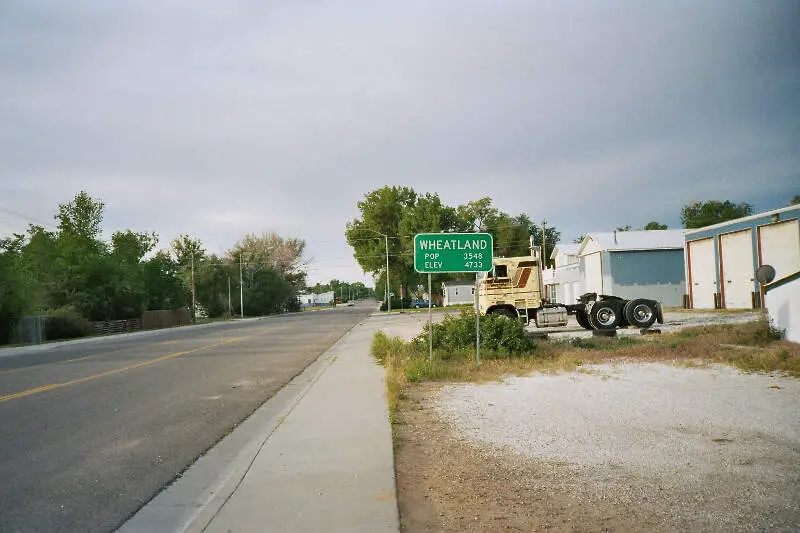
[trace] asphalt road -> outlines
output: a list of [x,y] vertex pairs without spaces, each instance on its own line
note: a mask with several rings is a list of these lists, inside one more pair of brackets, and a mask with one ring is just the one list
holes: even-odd
[[65,344],[35,352],[0,356],[0,531],[113,531],[199,457],[370,312],[373,305],[318,312],[276,316],[256,321],[218,325],[206,328],[179,328],[152,335],[105,339],[97,343]]

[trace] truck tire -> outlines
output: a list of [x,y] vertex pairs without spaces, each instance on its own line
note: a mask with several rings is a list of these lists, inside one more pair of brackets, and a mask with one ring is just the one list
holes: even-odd
[[509,319],[518,319],[518,316],[511,310],[507,308],[503,307],[503,308],[494,309],[488,314],[500,316],[503,316]]
[[628,302],[625,306],[623,312],[628,322],[633,326],[639,328],[649,328],[656,320],[658,315],[657,302],[643,299],[635,299]]
[[589,321],[588,317],[586,313],[582,311],[577,311],[575,314],[576,320],[580,326],[585,329],[589,330],[593,329]]
[[609,330],[616,329],[619,325],[622,312],[622,308],[619,303],[613,300],[605,301],[595,302],[589,313],[589,320],[592,327],[598,330]]

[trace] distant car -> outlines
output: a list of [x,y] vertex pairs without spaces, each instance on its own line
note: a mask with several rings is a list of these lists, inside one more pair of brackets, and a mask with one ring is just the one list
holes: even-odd
[[[411,307],[414,308],[425,308],[429,307],[429,301],[427,300],[413,300],[411,303]],[[437,307],[437,306],[436,302],[430,303],[430,307]]]

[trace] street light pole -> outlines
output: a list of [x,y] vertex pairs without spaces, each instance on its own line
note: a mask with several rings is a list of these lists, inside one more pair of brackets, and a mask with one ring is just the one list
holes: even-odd
[[386,285],[387,301],[387,305],[388,313],[391,313],[391,295],[390,291],[389,270],[389,264],[388,241],[388,236],[385,234],[383,234],[385,240],[386,258]]
[[240,312],[241,318],[244,318],[243,299],[243,285],[242,262],[242,257],[240,253],[239,269],[240,271]]
[[373,232],[384,237],[385,242],[386,260],[386,290],[385,290],[387,302],[387,309],[390,314],[391,310],[390,282],[389,269],[389,258],[388,239],[388,235],[369,228],[361,228],[361,229]]

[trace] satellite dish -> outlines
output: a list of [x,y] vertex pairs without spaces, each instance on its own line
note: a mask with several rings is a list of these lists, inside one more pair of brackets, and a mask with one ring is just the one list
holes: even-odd
[[770,265],[763,265],[757,269],[756,273],[756,277],[758,281],[762,284],[767,284],[773,281],[775,277],[776,273],[774,268]]

